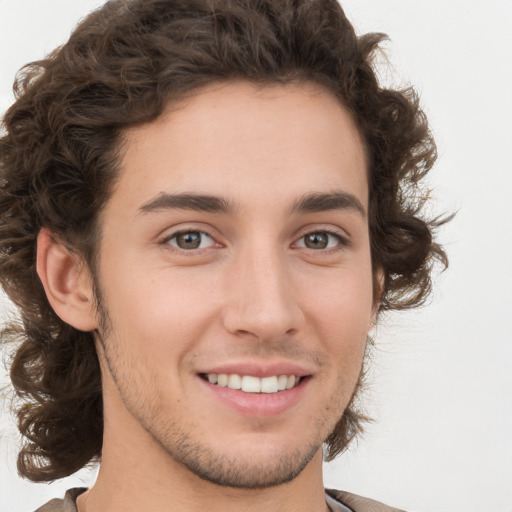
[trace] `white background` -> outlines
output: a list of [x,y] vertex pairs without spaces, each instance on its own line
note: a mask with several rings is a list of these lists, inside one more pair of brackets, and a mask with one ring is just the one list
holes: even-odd
[[[396,74],[417,86],[439,144],[440,160],[432,176],[439,209],[460,210],[454,222],[441,233],[451,260],[450,269],[438,279],[432,305],[420,311],[385,317],[377,330],[371,392],[367,397],[367,408],[376,420],[358,446],[326,468],[326,485],[357,492],[410,511],[441,512],[512,512],[512,340],[511,317],[512,218],[510,202],[512,187],[510,156],[512,101],[512,0],[465,1],[445,0],[344,0],[345,10],[360,32],[381,31],[388,33],[393,41],[386,46]],[[0,0],[0,112],[12,102],[10,90],[15,71],[23,64],[44,55],[66,39],[78,19],[100,4],[101,0]],[[31,484],[18,479],[15,469],[17,434],[5,406],[0,412],[0,512],[30,512],[43,502],[62,493],[65,488],[89,483],[93,475],[89,473],[50,485]],[[0,382],[6,382],[4,370],[0,370]]]

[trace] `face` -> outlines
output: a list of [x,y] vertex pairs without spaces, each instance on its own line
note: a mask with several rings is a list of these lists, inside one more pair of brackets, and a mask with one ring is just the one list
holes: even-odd
[[289,481],[302,471],[319,451],[348,404],[360,374],[367,335],[374,318],[372,278],[367,218],[368,196],[365,155],[352,118],[334,96],[313,84],[260,87],[244,82],[209,85],[150,124],[130,130],[125,136],[120,178],[103,214],[98,279],[109,326],[99,344],[104,384],[105,428],[122,436],[149,438],[162,458],[217,484],[239,487],[263,487]]

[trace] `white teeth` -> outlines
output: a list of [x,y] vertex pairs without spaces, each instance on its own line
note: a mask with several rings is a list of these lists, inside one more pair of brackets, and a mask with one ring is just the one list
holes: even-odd
[[258,378],[253,376],[243,376],[242,379],[242,384],[241,389],[246,392],[255,393],[259,393],[261,390],[261,379]]
[[287,380],[286,389],[290,389],[293,387],[294,387],[296,379],[295,376],[291,375],[293,376],[289,376]]
[[278,377],[278,390],[281,391],[286,389],[288,378],[286,375],[282,375]]
[[236,390],[241,389],[242,385],[242,380],[240,376],[236,374],[232,374],[229,376],[228,383],[228,387]]
[[221,387],[227,387],[236,390],[241,390],[248,393],[275,393],[279,391],[287,390],[292,388],[300,382],[300,378],[293,375],[283,375],[260,378],[248,375],[242,376],[238,374],[216,374],[213,373],[205,375],[211,384],[216,384]]
[[276,376],[272,376],[272,377],[261,378],[261,392],[264,393],[274,393],[278,391],[278,381]]

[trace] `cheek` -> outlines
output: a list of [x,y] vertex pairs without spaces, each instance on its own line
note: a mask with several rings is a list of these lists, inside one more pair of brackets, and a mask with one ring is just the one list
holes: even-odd
[[366,343],[367,334],[372,324],[372,306],[373,302],[371,277],[369,272],[362,271],[358,272],[340,272],[338,276],[324,281],[319,290],[308,302],[304,309],[308,312],[310,322],[319,334],[322,341],[334,358],[345,359],[362,359]]
[[[356,328],[362,324],[366,330],[368,327],[367,322],[372,317],[373,294],[372,280],[370,271],[342,269],[338,272],[329,274],[316,281],[314,294],[309,284],[309,293],[311,300],[308,301],[309,306],[319,312],[323,311],[325,317],[334,321],[338,320],[350,327]],[[307,299],[308,295],[305,288],[301,296]],[[350,318],[351,322],[345,322]]]
[[134,264],[124,266],[134,270],[130,272],[124,271],[121,264],[104,270],[109,277],[104,284],[105,303],[117,337],[124,346],[130,345],[132,350],[143,350],[146,356],[157,355],[184,350],[200,338],[199,334],[215,316],[215,303],[211,294],[205,293],[204,284],[207,280],[202,279],[197,282],[188,276],[174,272],[170,269],[157,271],[144,269]]

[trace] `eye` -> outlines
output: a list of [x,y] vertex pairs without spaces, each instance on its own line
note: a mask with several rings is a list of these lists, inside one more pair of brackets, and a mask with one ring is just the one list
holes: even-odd
[[340,235],[326,231],[310,232],[300,238],[296,245],[298,247],[306,248],[316,250],[326,250],[336,248],[343,244],[343,239]]
[[207,233],[200,231],[185,231],[176,233],[172,236],[166,239],[165,243],[179,249],[188,251],[207,248],[215,245],[215,241]]

